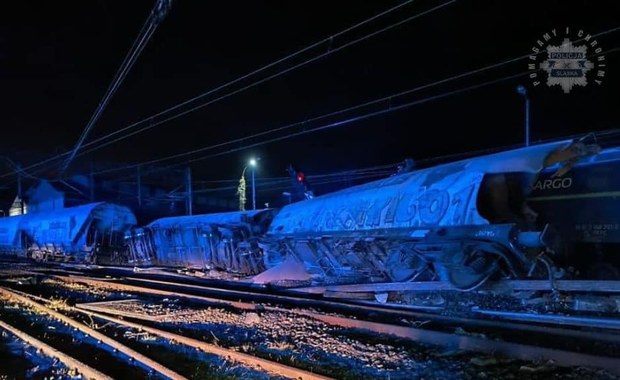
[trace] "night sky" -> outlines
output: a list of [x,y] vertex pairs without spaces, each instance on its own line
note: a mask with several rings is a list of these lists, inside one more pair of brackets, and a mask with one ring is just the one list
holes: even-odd
[[[527,54],[544,33],[567,27],[593,34],[619,27],[620,1],[485,1],[459,0],[440,9],[182,117],[77,159],[75,168],[91,160],[132,164],[223,142],[314,117]],[[532,103],[532,141],[619,127],[620,51],[606,55],[607,67],[602,86],[591,82],[564,95],[559,87],[533,86],[528,78],[514,79],[329,129],[191,163],[195,180],[238,179],[247,159],[255,154],[262,158],[257,176],[276,177],[285,175],[285,167],[292,162],[309,175],[395,163],[409,157],[420,159],[516,144],[523,142],[524,99],[514,90],[519,83],[527,86]],[[15,2],[0,14],[0,85],[2,138],[0,144],[7,156],[18,150],[40,154],[19,158],[25,166],[73,147],[152,8],[154,0],[153,1]],[[403,1],[284,1],[222,2],[175,0],[169,13],[154,34],[92,132],[89,141],[150,116],[272,62],[394,6]],[[307,129],[528,71],[526,59],[364,109],[302,126]],[[445,2],[416,0],[394,12],[332,41],[332,49]],[[326,43],[292,60],[275,66],[253,79],[261,79],[328,51]],[[604,51],[620,47],[620,30],[597,38]],[[207,154],[245,147],[256,139],[162,164],[181,163]],[[191,105],[196,105],[254,82],[251,78]]]

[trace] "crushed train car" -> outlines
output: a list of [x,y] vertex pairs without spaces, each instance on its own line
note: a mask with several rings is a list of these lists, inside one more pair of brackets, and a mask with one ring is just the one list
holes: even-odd
[[[619,262],[613,254],[620,243],[620,222],[615,212],[620,201],[619,179],[620,149],[601,150],[595,145],[587,145],[582,138],[537,145],[396,174],[387,178],[288,205],[283,208],[161,218],[135,229],[135,216],[123,206],[99,203],[45,213],[0,218],[0,250],[38,259],[59,258],[136,265],[150,265],[223,270],[243,275],[254,275],[277,266],[291,258],[299,261],[316,282],[333,283],[395,282],[433,280],[445,281],[462,290],[473,290],[490,278],[554,278],[562,274],[558,267],[577,266],[582,274],[589,264],[602,264],[602,268],[618,278]],[[127,249],[118,253],[123,243]]]
[[125,250],[124,241],[124,234],[130,228],[136,225],[136,217],[129,208],[115,204],[103,202],[99,202],[74,207],[64,208],[42,212],[0,218],[0,253],[15,255],[42,261],[64,261],[108,263],[121,263],[127,260],[122,256]]
[[461,290],[473,289],[495,274],[515,278],[531,274],[534,268],[547,268],[551,258],[541,253],[556,245],[553,230],[547,223],[536,224],[525,199],[542,170],[555,164],[563,166],[591,153],[580,141],[559,141],[440,165],[394,176],[286,206],[275,216],[267,234],[271,244],[267,254],[272,262],[280,261],[290,253],[296,255],[316,278],[328,282],[349,282],[406,281],[429,279],[447,281]]
[[264,235],[275,211],[263,210],[221,213],[190,216],[167,217],[155,220],[146,226],[127,232],[126,239],[131,262],[137,265],[161,265],[192,268],[206,270],[214,268],[242,274],[254,274],[262,272],[265,268],[263,261],[259,238]]

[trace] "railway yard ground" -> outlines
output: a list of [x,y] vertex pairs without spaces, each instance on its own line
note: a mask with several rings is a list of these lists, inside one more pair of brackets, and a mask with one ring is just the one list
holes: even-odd
[[[569,303],[565,294],[555,294],[556,303],[545,302],[546,295],[529,295],[526,303],[512,295],[491,295],[484,291],[468,294],[445,291],[418,292],[420,301],[398,307],[389,302],[380,303],[362,299],[330,298],[292,289],[254,288],[230,281],[212,280],[160,270],[153,272],[99,268],[95,271],[86,267],[46,266],[15,262],[3,264],[0,273],[0,379],[127,378],[256,379],[620,379],[620,320],[614,292],[601,297],[573,297]],[[565,307],[569,305],[581,304],[579,309]]]

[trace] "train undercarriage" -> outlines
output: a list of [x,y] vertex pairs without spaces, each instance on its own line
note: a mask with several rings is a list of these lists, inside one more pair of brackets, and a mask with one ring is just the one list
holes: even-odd
[[518,232],[515,225],[505,224],[501,225],[472,226],[426,229],[341,234],[342,236],[291,237],[270,245],[265,255],[266,266],[272,267],[289,255],[296,257],[311,275],[315,283],[332,284],[424,281],[443,281],[460,290],[473,290],[491,278],[511,279],[526,278],[556,278],[563,272],[555,267],[546,251],[547,246],[552,245],[553,236],[547,228],[542,232]]

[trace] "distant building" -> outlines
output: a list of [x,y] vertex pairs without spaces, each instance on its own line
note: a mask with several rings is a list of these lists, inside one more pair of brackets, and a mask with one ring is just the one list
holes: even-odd
[[26,214],[28,213],[28,206],[25,201],[24,201],[18,196],[16,196],[10,208],[9,209],[9,216],[14,216]]

